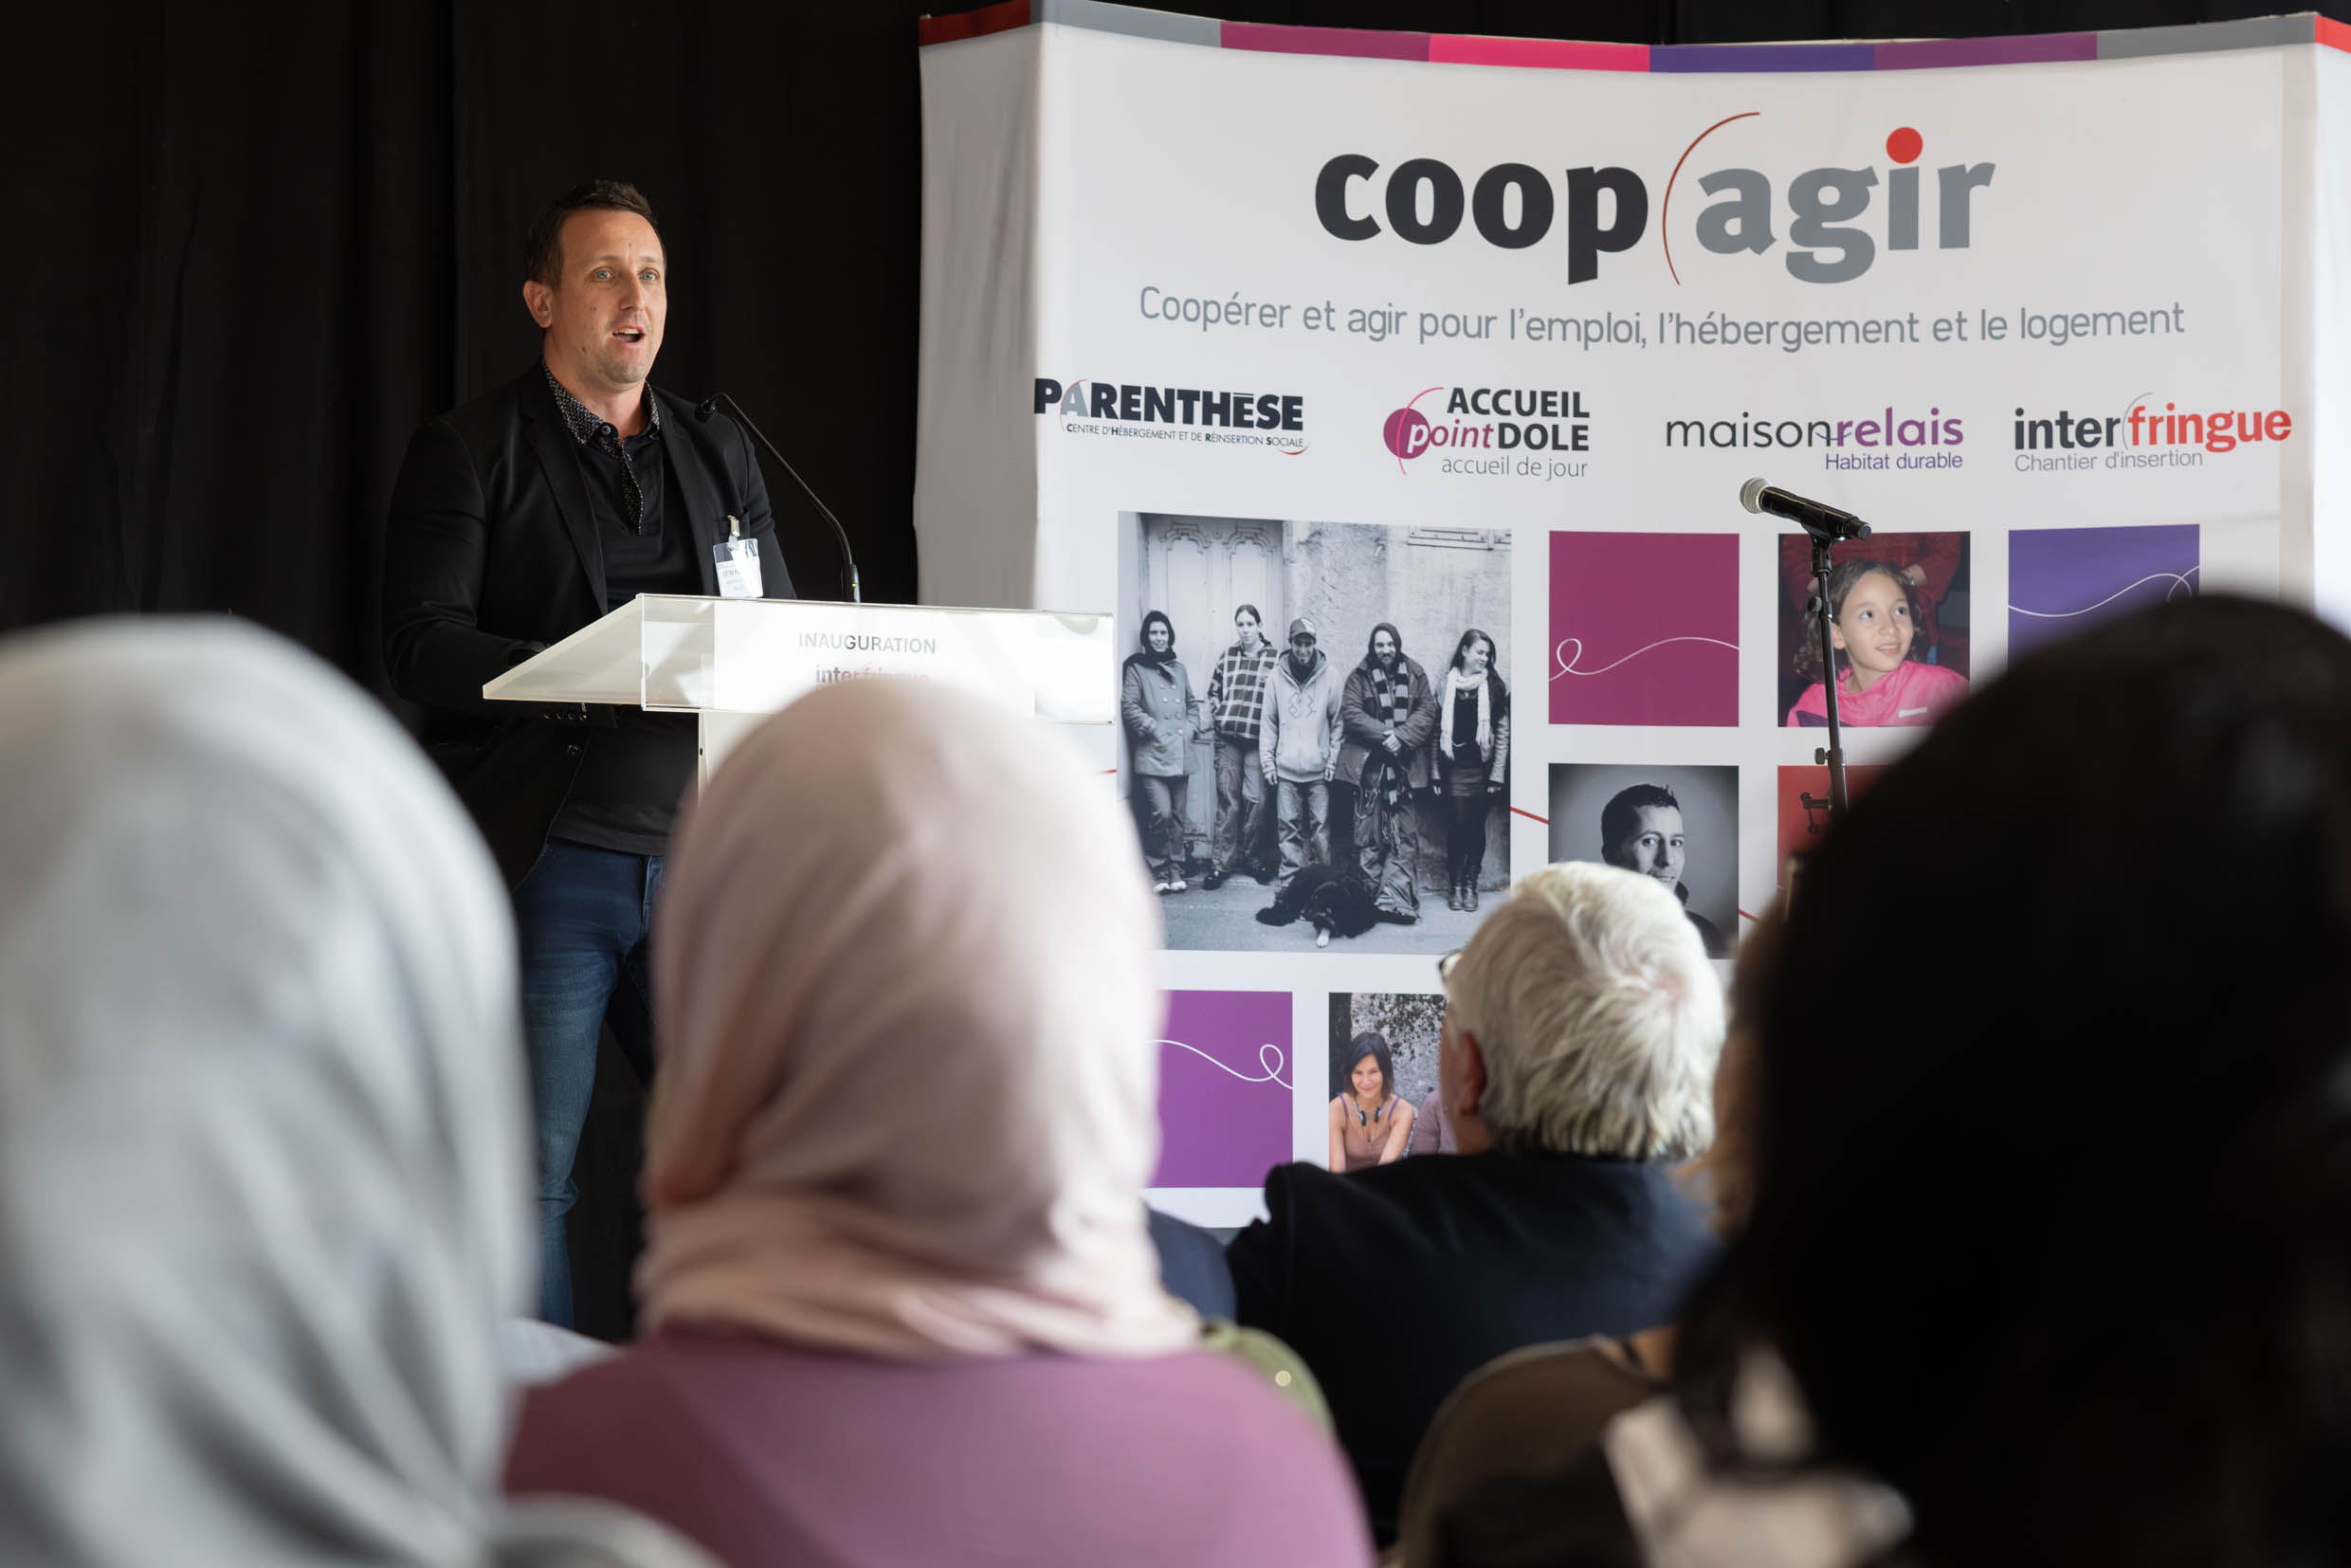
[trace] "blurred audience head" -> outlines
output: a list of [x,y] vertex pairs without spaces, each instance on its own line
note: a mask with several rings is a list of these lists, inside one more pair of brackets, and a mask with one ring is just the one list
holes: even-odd
[[767,721],[728,757],[680,827],[656,936],[660,1071],[647,1153],[650,1243],[638,1280],[650,1324],[712,1324],[818,1347],[901,1357],[1008,1354],[1037,1347],[1101,1356],[1163,1354],[1194,1339],[1194,1322],[1160,1291],[1139,1196],[1157,1158],[1158,917],[1111,787],[1056,731],[915,682],[863,680],[822,688]]
[[[2207,596],[2110,623],[2033,654],[1956,710],[1834,824],[1807,864],[1759,1014],[1750,1084],[1756,1155],[1749,1218],[1686,1316],[1679,1364],[1685,1404],[1720,1451],[1736,1453],[1727,1413],[1740,1365],[1757,1350],[1777,1351],[1804,1391],[1823,1461],[1860,1467],[1904,1492],[1917,1520],[1910,1551],[1923,1563],[2335,1561],[2351,1553],[2351,643],[2306,615],[2277,606]],[[1861,964],[1852,938],[1900,905],[1917,940]]]
[[620,1562],[625,1550],[553,1544],[566,1530],[503,1516],[489,1500],[506,1432],[495,1326],[526,1302],[530,1255],[512,931],[490,861],[447,789],[374,702],[290,645],[228,621],[88,622],[0,645],[0,1560],[50,1563]]
[[1783,922],[1782,905],[1776,900],[1751,924],[1740,947],[1729,990],[1729,1018],[1712,1085],[1713,1134],[1708,1147],[1685,1171],[1690,1186],[1709,1212],[1716,1234],[1726,1236],[1743,1226],[1751,1202],[1758,1155],[1757,1109],[1754,1101],[1756,1037],[1777,972]]
[[1448,1006],[1439,1077],[1449,1118],[1465,1151],[1485,1146],[1636,1160],[1677,1160],[1704,1151],[1713,1133],[1710,1085],[1725,1026],[1722,989],[1706,959],[1701,939],[1671,892],[1649,877],[1605,866],[1571,863],[1543,866],[1522,879],[1481,924],[1447,976]]

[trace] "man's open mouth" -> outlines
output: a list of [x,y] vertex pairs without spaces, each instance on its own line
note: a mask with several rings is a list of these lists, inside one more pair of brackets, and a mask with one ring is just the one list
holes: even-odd
[[634,327],[622,327],[615,330],[611,336],[624,341],[634,342],[642,341],[645,335],[643,329]]

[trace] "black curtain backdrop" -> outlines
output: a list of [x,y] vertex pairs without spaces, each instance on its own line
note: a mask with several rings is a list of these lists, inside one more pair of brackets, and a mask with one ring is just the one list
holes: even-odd
[[[871,599],[911,599],[916,587],[910,519],[920,203],[914,7],[888,5],[821,21],[771,4],[316,3],[298,8],[89,7],[45,18],[46,46],[18,56],[10,128],[19,173],[18,301],[0,326],[9,404],[4,439],[15,502],[0,511],[0,629],[108,611],[228,611],[286,631],[380,692],[375,586],[383,511],[405,444],[420,422],[520,373],[538,351],[519,297],[522,230],[551,194],[590,176],[634,180],[654,202],[671,261],[671,319],[655,379],[689,394],[731,391],[847,522]],[[838,595],[830,537],[780,472],[768,473],[789,564],[806,593]]]
[[[689,395],[729,390],[790,454],[849,527],[871,599],[912,599],[918,588],[911,523],[920,174],[915,2],[869,0],[823,11],[764,0],[693,0],[653,9],[604,0],[313,0],[300,8],[99,4],[50,9],[15,58],[9,120],[17,158],[14,308],[0,311],[9,505],[0,510],[0,629],[108,611],[230,611],[287,632],[380,692],[375,577],[383,508],[405,442],[418,423],[520,372],[537,351],[519,299],[520,234],[549,195],[588,176],[633,179],[655,203],[671,260],[671,319],[656,379]],[[2220,20],[2269,9],[2187,0],[1227,0],[1166,8],[1235,20],[1659,43],[2020,32]],[[808,593],[838,593],[831,545],[782,474],[769,472],[790,566]]]
[[[655,379],[691,396],[731,391],[847,523],[871,600],[911,600],[919,588],[911,526],[920,189],[916,16],[969,6],[866,0],[821,9],[759,0],[308,0],[301,6],[64,3],[14,25],[6,124],[15,161],[9,275],[27,284],[0,307],[0,629],[104,611],[229,611],[291,635],[380,693],[378,551],[389,485],[415,427],[528,367],[538,343],[519,300],[521,233],[551,194],[591,176],[633,180],[655,204],[671,262],[670,322]],[[2273,9],[2187,0],[1225,0],[1161,8],[1247,21],[1650,43],[1974,35],[2218,21]],[[624,1333],[642,1090],[609,1048],[578,1176],[585,1195],[574,1221],[582,1327]],[[832,544],[781,473],[769,472],[785,554],[803,593],[838,594]]]

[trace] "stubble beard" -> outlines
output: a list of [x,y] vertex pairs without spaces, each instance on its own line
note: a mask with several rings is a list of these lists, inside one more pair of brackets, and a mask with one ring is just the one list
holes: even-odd
[[621,387],[641,387],[648,377],[654,356],[648,353],[634,363],[624,357],[609,337],[600,343],[593,356],[597,371],[609,384]]

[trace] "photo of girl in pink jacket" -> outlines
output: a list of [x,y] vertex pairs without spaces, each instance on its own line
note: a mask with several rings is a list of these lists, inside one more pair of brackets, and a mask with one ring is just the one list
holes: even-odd
[[[1912,583],[1891,565],[1875,559],[1852,558],[1832,568],[1827,580],[1841,724],[1862,727],[1928,725],[1967,694],[1967,678],[1956,671],[1913,659],[1923,614]],[[1809,633],[1796,655],[1796,672],[1810,682],[1785,717],[1788,727],[1826,726],[1826,695],[1818,641]]]

